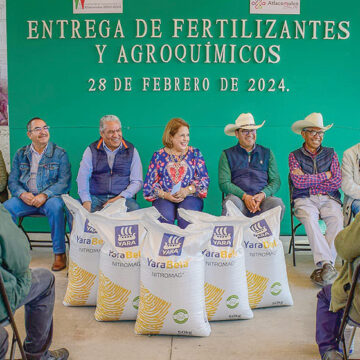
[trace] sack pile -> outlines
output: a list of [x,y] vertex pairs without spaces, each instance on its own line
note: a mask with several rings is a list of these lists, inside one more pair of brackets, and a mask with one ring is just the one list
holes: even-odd
[[67,195],[63,195],[64,202],[73,216],[73,226],[70,239],[69,281],[63,304],[69,306],[81,306],[96,305],[95,318],[99,321],[136,320],[135,329],[136,334],[158,334],[200,336],[208,336],[211,331],[209,321],[253,318],[252,308],[293,304],[288,284],[282,244],[279,239],[280,223],[280,208],[273,209],[253,218],[246,218],[232,202],[226,202],[228,216],[217,217],[206,213],[180,209],[178,214],[191,224],[185,229],[157,221],[161,214],[153,207],[126,213],[125,199],[118,200],[106,208],[94,213],[87,212],[80,203]]

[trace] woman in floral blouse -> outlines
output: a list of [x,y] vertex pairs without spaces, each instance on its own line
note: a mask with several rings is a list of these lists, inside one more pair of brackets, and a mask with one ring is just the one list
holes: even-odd
[[198,149],[188,146],[189,142],[189,125],[183,120],[179,118],[175,118],[170,120],[166,126],[162,139],[164,147],[154,153],[150,163],[144,184],[144,196],[146,200],[151,201],[164,218],[161,221],[173,224],[177,218],[179,227],[184,228],[188,225],[188,222],[178,216],[177,209],[180,208],[202,211],[203,207],[203,198],[207,197],[207,192],[209,184],[209,178],[207,170],[202,154]]

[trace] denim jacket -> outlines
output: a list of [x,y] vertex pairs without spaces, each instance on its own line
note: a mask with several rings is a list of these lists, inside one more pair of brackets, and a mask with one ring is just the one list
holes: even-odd
[[[49,198],[68,193],[70,189],[71,175],[71,168],[68,156],[64,149],[58,147],[55,143],[49,142],[46,150],[39,163],[36,181],[38,192],[46,194]],[[8,186],[13,197],[18,197],[24,192],[29,192],[28,183],[30,176],[30,172],[32,152],[31,153],[30,144],[19,149],[16,153],[13,160],[12,167],[9,177]]]

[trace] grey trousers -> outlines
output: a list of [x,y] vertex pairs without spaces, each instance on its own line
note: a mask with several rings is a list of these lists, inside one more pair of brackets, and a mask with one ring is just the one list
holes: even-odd
[[[311,195],[310,197],[304,198],[299,198],[294,200],[294,213],[297,219],[304,225],[306,232],[313,254],[315,266],[324,261],[329,261],[334,265],[337,254],[334,244],[334,240],[339,231],[343,230],[343,216],[341,206],[338,202],[325,195]],[[319,224],[319,217],[326,223],[326,231],[324,236],[322,233]]]
[[225,216],[226,214],[225,202],[230,199],[240,210],[245,216],[250,217],[256,216],[266,211],[276,207],[279,206],[281,207],[281,211],[280,220],[282,220],[284,215],[285,207],[285,206],[281,198],[275,197],[269,197],[265,198],[260,207],[260,211],[253,213],[250,212],[245,205],[245,203],[237,196],[232,194],[228,194],[224,200],[222,204],[222,215]]
[[[32,282],[30,290],[28,294],[19,307],[25,305],[25,319],[26,337],[24,343],[24,349],[28,360],[42,360],[47,358],[47,352],[51,343],[53,331],[53,312],[55,297],[55,276],[48,270],[39,268],[32,270]],[[8,347],[8,334],[4,328],[0,326],[0,360],[4,360]]]

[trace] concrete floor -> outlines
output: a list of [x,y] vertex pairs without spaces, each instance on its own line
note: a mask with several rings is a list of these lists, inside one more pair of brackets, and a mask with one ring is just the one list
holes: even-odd
[[[119,358],[129,360],[137,359],[156,360],[177,360],[246,359],[263,360],[280,359],[311,360],[320,359],[315,341],[315,323],[316,295],[319,289],[310,282],[309,277],[313,269],[313,261],[310,251],[297,254],[297,266],[293,268],[291,256],[286,255],[289,282],[294,301],[294,306],[287,307],[256,309],[253,320],[211,322],[212,331],[210,336],[205,338],[169,336],[143,336],[134,334],[134,322],[130,321],[111,323],[97,322],[94,318],[94,307],[66,307],[62,304],[67,284],[66,270],[56,273],[56,300],[54,316],[54,335],[52,348],[64,347],[68,348],[72,360],[96,359],[107,360]],[[52,253],[50,248],[35,248],[32,252],[32,258],[31,267],[44,267],[50,269],[52,262]],[[21,335],[24,339],[23,310],[16,311],[16,320],[20,328]],[[360,356],[360,340],[356,333],[354,358]],[[288,239],[283,237],[284,248],[288,249]]]

